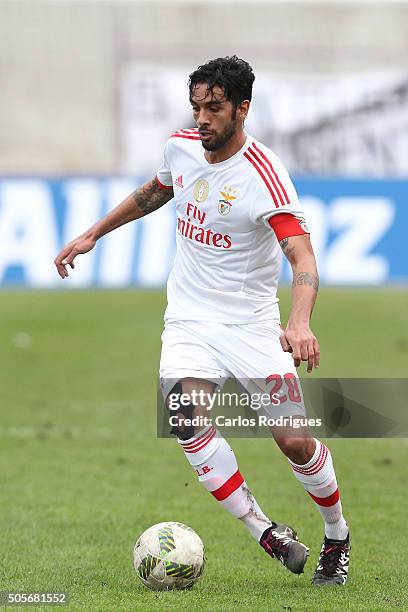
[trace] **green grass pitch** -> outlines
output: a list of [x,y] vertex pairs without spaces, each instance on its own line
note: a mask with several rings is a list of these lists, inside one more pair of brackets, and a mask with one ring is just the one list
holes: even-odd
[[[311,549],[304,576],[296,577],[266,555],[239,522],[229,516],[200,486],[175,441],[156,439],[155,420],[156,383],[165,295],[161,292],[2,292],[1,297],[0,356],[0,508],[0,590],[29,591],[69,591],[71,599],[70,610],[124,611],[155,610],[375,610],[408,609],[407,468],[408,440],[330,440],[346,514],[352,529],[353,544],[350,580],[345,588],[315,589],[310,583],[323,536],[320,516],[289,470],[287,463],[271,440],[232,440],[241,470],[261,505],[272,518],[293,525]],[[406,377],[408,363],[407,292],[402,290],[322,290],[312,324],[323,348],[320,376]],[[202,579],[187,592],[150,593],[138,580],[132,566],[132,547],[140,532],[163,519],[181,521],[195,528],[205,543],[208,561]],[[282,318],[288,312],[289,291],[281,291]]]

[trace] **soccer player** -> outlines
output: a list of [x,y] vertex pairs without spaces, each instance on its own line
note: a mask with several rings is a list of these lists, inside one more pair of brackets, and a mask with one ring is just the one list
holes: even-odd
[[[235,56],[215,59],[201,66],[190,75],[189,95],[196,128],[176,131],[166,143],[163,162],[156,176],[134,192],[100,221],[63,248],[54,261],[61,278],[67,277],[77,255],[90,251],[101,237],[124,224],[144,216],[173,200],[177,215],[177,252],[168,283],[168,304],[165,315],[160,372],[164,397],[211,393],[229,376],[242,381],[264,381],[280,392],[280,407],[287,416],[305,416],[303,400],[298,383],[297,369],[303,360],[309,373],[319,365],[320,354],[318,342],[310,327],[310,320],[318,289],[319,280],[305,216],[288,173],[274,153],[246,132],[244,126],[250,105],[254,75],[248,63]],[[205,406],[192,402],[177,409],[177,423],[173,430],[188,461],[196,471],[200,482],[228,512],[241,521],[266,552],[296,574],[302,573],[309,552],[291,527],[268,519],[259,506],[239,470],[234,453],[229,444],[212,425],[194,428],[187,419],[205,413]],[[326,445],[302,431],[274,428],[272,432],[294,475],[312,498],[323,519],[325,535],[313,581],[314,585],[343,585],[347,580],[350,548],[348,527],[344,518],[331,454]],[[287,326],[281,329],[277,293],[281,249],[289,261],[293,272],[292,306]]]

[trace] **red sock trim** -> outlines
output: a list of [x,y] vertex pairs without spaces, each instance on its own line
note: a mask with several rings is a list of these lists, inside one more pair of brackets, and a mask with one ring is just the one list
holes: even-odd
[[189,453],[195,453],[204,448],[212,439],[216,435],[216,431],[214,427],[211,427],[209,430],[199,437],[195,439],[192,443],[181,443],[182,449],[183,447],[184,452]]
[[244,481],[245,480],[238,469],[237,472],[230,477],[223,485],[214,491],[211,492],[214,497],[219,501],[223,500],[230,496],[239,486],[241,486]]
[[304,468],[300,466],[292,464],[292,469],[297,472],[303,475],[307,476],[311,476],[315,474],[320,471],[323,467],[325,463],[326,459],[328,455],[328,450],[326,446],[321,442],[321,447],[319,453],[318,459],[308,468]]
[[340,497],[338,487],[335,492],[329,496],[324,498],[318,497],[309,492],[308,492],[311,497],[318,505],[326,507],[329,507],[336,504],[339,501]]

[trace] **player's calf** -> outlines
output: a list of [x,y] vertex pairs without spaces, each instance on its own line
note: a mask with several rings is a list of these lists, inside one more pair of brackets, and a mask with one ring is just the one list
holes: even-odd
[[166,401],[167,408],[172,411],[171,425],[170,434],[177,436],[180,440],[186,440],[194,436],[194,427],[192,423],[194,415],[194,406],[192,403],[184,402],[182,400],[183,391],[181,381],[175,384]]
[[171,414],[171,426],[170,433],[177,436],[181,440],[187,440],[206,427],[210,419],[209,412],[209,399],[213,393],[215,388],[215,384],[209,381],[191,378],[187,378],[179,381],[175,384],[166,399],[166,405]]
[[265,531],[272,523],[262,511],[248,487],[240,471],[233,451],[228,443],[213,426],[209,426],[187,441],[179,439],[179,443],[183,450],[187,459],[197,475],[199,481],[212,495],[217,501],[222,506],[233,516],[241,520],[258,542]]

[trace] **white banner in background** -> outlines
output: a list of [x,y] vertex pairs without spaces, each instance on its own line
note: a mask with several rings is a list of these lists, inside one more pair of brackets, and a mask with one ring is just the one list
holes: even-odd
[[[408,73],[371,73],[348,76],[282,76],[256,71],[253,99],[247,123],[248,131],[276,152],[290,171],[295,174],[380,177],[408,175]],[[128,173],[152,174],[160,164],[164,144],[168,136],[176,129],[193,126],[187,86],[188,74],[195,68],[187,65],[179,68],[129,64],[122,71],[120,86],[120,122],[123,166]]]

